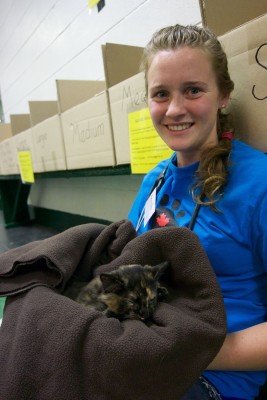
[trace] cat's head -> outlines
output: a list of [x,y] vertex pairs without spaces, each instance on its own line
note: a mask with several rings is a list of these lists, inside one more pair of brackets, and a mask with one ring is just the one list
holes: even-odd
[[100,300],[107,305],[107,315],[113,316],[121,320],[126,319],[139,319],[145,321],[150,317],[159,302],[166,298],[168,293],[166,288],[160,284],[159,279],[162,275],[168,266],[168,262],[164,262],[155,266],[146,265],[144,266],[138,264],[121,266],[116,270],[109,273],[103,273],[99,276],[103,287],[103,293]]

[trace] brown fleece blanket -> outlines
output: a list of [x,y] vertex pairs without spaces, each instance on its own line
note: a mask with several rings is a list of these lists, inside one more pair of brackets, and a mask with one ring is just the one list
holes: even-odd
[[[137,237],[132,225],[127,219],[107,226],[99,224],[86,224],[69,229],[51,238],[31,243],[0,255],[0,295],[8,297],[0,333],[0,400],[178,400],[193,383],[218,352],[224,340],[226,328],[224,305],[216,278],[197,236],[186,228],[169,227],[155,229]],[[150,324],[135,320],[120,321],[104,316],[101,312],[88,309],[61,294],[73,275],[86,280],[104,270],[109,271],[123,264],[138,263],[154,265],[167,259],[171,266],[166,276],[166,283],[174,289],[170,300],[159,305]]]

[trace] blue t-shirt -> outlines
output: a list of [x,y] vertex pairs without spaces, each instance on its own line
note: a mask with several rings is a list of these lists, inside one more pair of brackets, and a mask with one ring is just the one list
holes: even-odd
[[[228,333],[238,331],[259,323],[267,321],[267,171],[267,156],[261,152],[235,139],[229,161],[229,180],[224,189],[224,193],[217,205],[221,212],[215,212],[206,206],[201,206],[194,227],[194,231],[198,236],[206,252],[218,279],[224,299],[227,317]],[[183,226],[188,226],[196,205],[192,199],[191,188],[198,163],[181,168],[177,167],[173,161],[169,159],[163,161],[145,176],[139,192],[129,214],[129,220],[136,226],[152,187],[161,171],[168,165],[164,183],[158,193],[156,201],[156,210],[146,226],[142,223],[138,232],[140,234],[150,229],[172,225]],[[225,371],[205,371],[205,375],[218,389],[223,396],[239,397],[245,399],[254,399],[258,392],[258,387],[264,383],[267,375],[267,371],[251,371],[245,372]]]

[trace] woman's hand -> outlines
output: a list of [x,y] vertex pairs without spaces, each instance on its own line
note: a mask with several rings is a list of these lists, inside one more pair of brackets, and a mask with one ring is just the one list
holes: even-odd
[[245,370],[263,370],[267,369],[267,322],[236,332],[227,335],[223,345],[218,353],[207,369],[210,370],[236,370],[240,371]]

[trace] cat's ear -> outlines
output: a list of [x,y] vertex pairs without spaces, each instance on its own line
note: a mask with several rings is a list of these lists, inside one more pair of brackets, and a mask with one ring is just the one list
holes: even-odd
[[154,278],[158,279],[164,272],[169,266],[169,265],[168,261],[165,261],[161,263],[155,266],[154,265],[152,270],[154,273]]
[[101,274],[100,275],[100,280],[101,280],[104,292],[109,293],[119,293],[122,291],[123,287],[123,282],[118,279],[115,275],[107,273],[103,273]]

